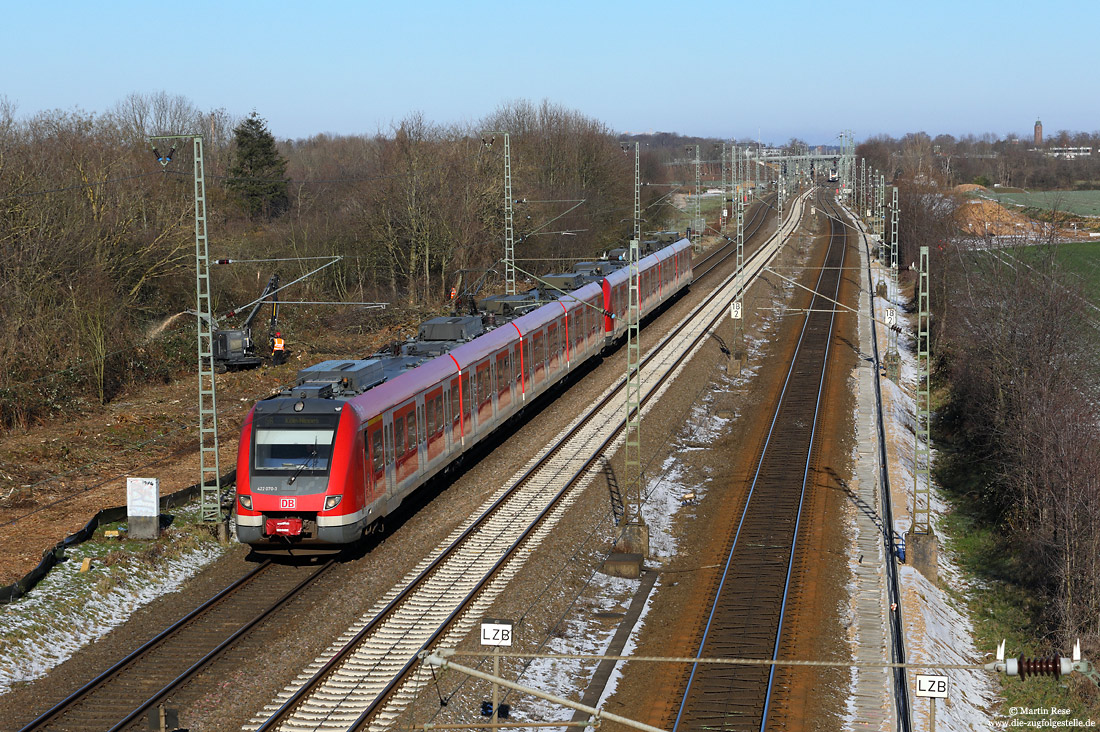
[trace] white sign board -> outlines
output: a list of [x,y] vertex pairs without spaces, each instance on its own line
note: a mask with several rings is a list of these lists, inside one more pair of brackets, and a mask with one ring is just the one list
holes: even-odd
[[723,208],[722,211],[722,218],[727,218],[729,214],[728,213],[728,209]]
[[512,646],[512,630],[513,626],[511,621],[493,620],[487,619],[481,623],[481,645],[486,646]]
[[738,320],[742,319],[742,303],[739,301],[734,301],[731,305],[731,319]]
[[887,326],[892,327],[896,324],[897,318],[895,309],[892,308],[885,310],[885,322]]
[[948,694],[948,677],[936,675],[916,675],[916,695],[920,697],[947,698]]
[[127,477],[127,516],[159,517],[159,479],[153,478],[141,478]]

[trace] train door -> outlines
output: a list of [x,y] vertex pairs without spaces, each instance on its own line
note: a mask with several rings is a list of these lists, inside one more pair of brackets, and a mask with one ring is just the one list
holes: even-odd
[[534,332],[532,340],[532,351],[531,355],[533,359],[532,374],[533,372],[532,381],[535,385],[540,385],[545,379],[545,348],[546,340],[545,333],[541,330]]
[[451,402],[451,398],[453,391],[456,387],[456,381],[452,380],[442,391],[443,403],[444,447],[445,451],[449,453],[453,449],[455,442],[456,434],[452,420],[453,412],[453,408]]
[[512,402],[511,384],[512,380],[511,352],[509,348],[495,357],[497,415],[503,415],[510,411]]
[[487,359],[476,366],[475,379],[475,398],[477,406],[477,428],[479,432],[491,421],[493,413],[493,396],[491,366],[491,360]]
[[394,409],[394,429],[396,465],[396,481],[398,485],[413,475],[418,467],[417,410],[415,401]]
[[426,422],[426,402],[425,397],[421,396],[417,398],[417,432],[418,458],[418,468],[420,472],[426,469],[428,460],[426,446],[427,439]]
[[568,368],[574,356],[573,354],[576,349],[576,336],[577,332],[576,323],[575,311],[567,313],[565,318],[566,328],[566,336],[565,341],[566,345],[565,356],[566,367]]
[[425,423],[425,464],[429,465],[441,456],[445,450],[443,392],[441,387],[427,393],[424,400]]
[[384,431],[382,415],[368,421],[364,444],[366,455],[367,493],[366,503],[369,503],[385,491],[385,473],[386,466],[384,442]]
[[384,436],[385,460],[386,491],[392,494],[396,491],[396,456],[393,417],[393,411],[387,413],[383,416]]
[[547,369],[548,375],[552,378],[557,372],[560,366],[560,344],[559,323],[556,321],[549,324],[547,331],[548,363]]
[[517,342],[511,349],[511,357],[512,377],[510,381],[510,385],[513,402],[514,404],[517,400],[522,404],[523,381],[521,364],[522,354],[522,346]]
[[588,323],[589,329],[590,347],[595,348],[599,347],[598,342],[600,337],[601,327],[603,320],[600,314],[602,310],[600,296],[594,296],[590,303],[593,308],[586,308],[589,319]]
[[532,389],[532,349],[531,338],[527,337],[522,340],[521,360],[524,397],[526,400],[527,395]]
[[450,398],[451,414],[450,418],[451,426],[452,444],[461,446],[465,445],[465,437],[471,429],[470,416],[469,375],[466,373],[451,379]]

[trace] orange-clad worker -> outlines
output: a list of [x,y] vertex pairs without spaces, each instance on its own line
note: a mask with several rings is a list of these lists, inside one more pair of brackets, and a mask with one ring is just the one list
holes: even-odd
[[285,341],[281,336],[281,332],[276,332],[272,342],[272,357],[273,365],[280,365],[285,363],[286,354],[285,347]]

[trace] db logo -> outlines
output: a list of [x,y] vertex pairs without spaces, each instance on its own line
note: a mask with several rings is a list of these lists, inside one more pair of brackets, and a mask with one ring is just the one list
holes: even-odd
[[284,497],[279,499],[279,508],[286,510],[292,510],[296,508],[296,499],[293,497]]

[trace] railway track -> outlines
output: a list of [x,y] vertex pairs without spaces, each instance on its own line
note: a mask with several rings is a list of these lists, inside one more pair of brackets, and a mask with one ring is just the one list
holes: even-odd
[[[413,676],[421,650],[456,644],[469,630],[564,513],[595,472],[589,470],[618,437],[625,418],[623,379],[619,381],[491,498],[466,525],[458,529],[314,661],[245,728],[251,730],[383,730],[391,725],[419,692],[426,679]],[[643,411],[651,406],[692,353],[700,347],[731,301],[740,280],[730,274],[706,300],[643,358]],[[793,217],[746,261],[747,282],[775,255],[786,236],[799,225]]]
[[[768,433],[756,459],[740,518],[731,531],[730,547],[698,648],[697,657],[780,658],[788,602],[795,588],[795,564],[803,511],[812,482],[821,398],[835,320],[832,303],[817,295],[813,295]],[[765,730],[769,727],[769,713],[776,680],[776,667],[697,665],[692,668],[674,724],[673,730]],[[837,299],[848,240],[842,225],[830,216],[830,243],[814,290]]]
[[[318,568],[296,568],[265,562],[181,619],[20,730],[120,730],[134,725],[174,691],[190,680],[205,666],[251,628],[295,597],[333,564]],[[730,256],[737,243],[731,242],[712,251],[700,261],[698,279],[709,273]],[[765,201],[745,224],[746,241],[764,226],[770,206]],[[568,463],[551,458],[549,469],[552,475],[561,472]],[[479,523],[478,532],[492,534],[500,528],[492,522]],[[507,523],[516,520],[514,508],[512,513],[501,512],[493,521]],[[609,427],[606,422],[594,421],[588,428],[596,433]],[[610,402],[617,392],[605,394],[604,404]],[[419,599],[405,610],[415,613]]]
[[332,566],[332,562],[320,566],[298,567],[275,564],[269,561],[259,565],[21,729],[20,732],[88,732],[92,730],[122,730],[144,719],[147,712],[190,679],[240,637],[287,603]]

